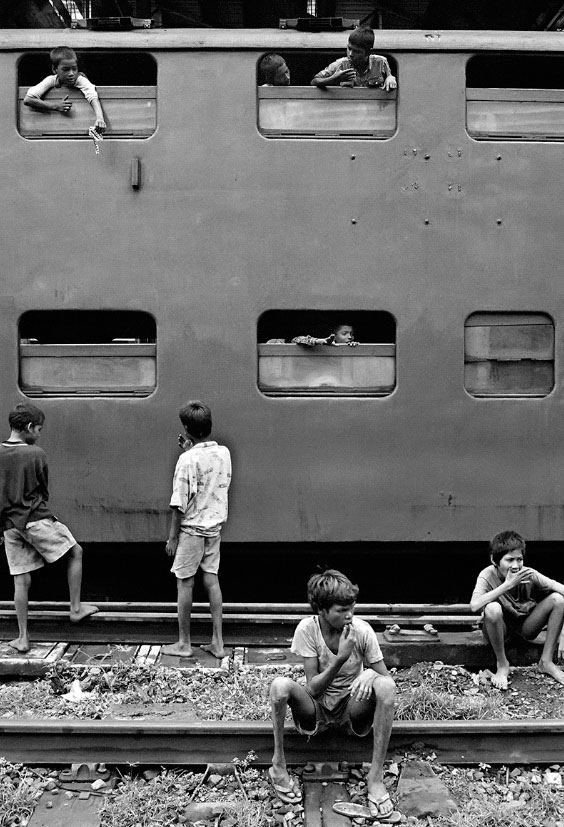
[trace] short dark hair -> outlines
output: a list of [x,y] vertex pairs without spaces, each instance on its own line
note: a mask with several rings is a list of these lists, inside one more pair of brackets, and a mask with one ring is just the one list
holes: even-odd
[[335,604],[345,606],[351,605],[356,602],[359,589],[342,573],[332,568],[321,573],[313,575],[308,581],[307,588],[308,600],[314,612],[318,612],[323,609],[328,609]]
[[77,56],[74,50],[68,47],[64,46],[59,46],[50,51],[50,56],[51,64],[56,69],[60,62],[64,60],[77,60]]
[[348,40],[349,44],[362,48],[369,53],[373,47],[375,38],[374,31],[368,27],[360,27],[353,30],[350,35]]
[[43,425],[45,419],[45,415],[43,411],[30,403],[24,402],[20,402],[9,412],[9,424],[12,430],[23,432],[30,423],[32,426]]
[[518,548],[525,556],[526,545],[525,541],[521,535],[514,531],[504,531],[495,535],[490,542],[490,555],[493,563],[497,566],[505,554],[509,551]]
[[276,76],[277,70],[285,64],[284,60],[280,55],[273,53],[268,53],[261,58],[258,65],[258,84],[274,84]]
[[187,432],[191,435],[197,438],[203,438],[210,434],[212,427],[212,418],[210,408],[199,400],[188,401],[179,411],[179,417]]

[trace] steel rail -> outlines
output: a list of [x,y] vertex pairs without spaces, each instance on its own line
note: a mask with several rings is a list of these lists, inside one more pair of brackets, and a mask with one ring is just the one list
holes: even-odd
[[[33,720],[0,721],[0,753],[9,760],[23,763],[52,765],[88,761],[97,761],[120,765],[135,764],[192,765],[230,761],[236,756],[243,758],[251,750],[256,752],[258,764],[269,764],[272,754],[273,745],[271,724],[260,721],[230,722],[189,722]],[[394,723],[388,755],[424,748],[424,754],[434,753],[441,762],[456,764],[496,763],[511,764],[542,764],[561,763],[564,755],[564,721],[557,720],[488,721],[398,721]],[[357,738],[340,732],[324,733],[311,739],[298,735],[293,728],[287,727],[285,740],[288,763],[299,764],[309,761],[342,761],[358,762],[371,760],[371,737]]]

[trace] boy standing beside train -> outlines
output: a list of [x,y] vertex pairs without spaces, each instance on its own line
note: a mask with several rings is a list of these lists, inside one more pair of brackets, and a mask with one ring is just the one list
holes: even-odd
[[316,74],[310,84],[322,89],[328,86],[369,87],[382,88],[387,92],[397,88],[397,82],[385,57],[371,53],[374,43],[374,31],[367,27],[362,27],[353,30],[349,36],[346,57],[340,58]]
[[564,620],[564,585],[541,574],[533,568],[524,567],[525,541],[517,532],[505,531],[495,535],[490,543],[490,556],[492,564],[479,573],[470,604],[471,611],[477,612],[483,609],[483,630],[493,649],[496,658],[497,670],[491,680],[494,687],[503,690],[507,690],[510,666],[505,649],[505,641],[512,636],[518,636],[532,641],[546,625],[546,638],[538,665],[539,671],[550,676],[560,684],[564,684],[564,672],[556,666],[553,660],[555,647],[558,641],[558,657],[564,656],[564,635],[562,631]]
[[28,630],[28,594],[31,583],[31,572],[68,554],[68,580],[70,599],[70,619],[75,623],[99,611],[96,606],[81,602],[82,550],[67,527],[55,518],[48,506],[48,469],[45,453],[36,443],[40,436],[45,419],[43,411],[30,403],[20,403],[9,413],[10,437],[0,444],[0,527],[3,533],[6,554],[10,571],[14,579],[14,599],[19,631],[18,638],[10,642],[11,647],[22,653],[30,649]]
[[340,572],[331,569],[311,577],[307,584],[308,600],[315,614],[300,621],[293,636],[291,651],[302,658],[306,680],[305,687],[284,676],[273,679],[270,692],[274,742],[272,766],[269,772],[272,784],[279,799],[286,803],[299,802],[301,795],[297,783],[288,773],[283,746],[286,711],[290,708],[297,731],[309,737],[327,729],[340,728],[354,735],[365,736],[373,729],[372,761],[366,781],[370,817],[384,823],[398,823],[401,815],[395,811],[383,781],[383,765],[390,737],[394,712],[395,684],[386,667],[375,632],[367,622],[353,617],[359,588]]
[[199,568],[202,572],[204,585],[209,599],[212,619],[212,641],[200,647],[220,659],[225,655],[222,633],[222,597],[218,576],[220,557],[220,533],[228,513],[228,491],[231,479],[231,461],[229,449],[208,438],[213,427],[210,408],[199,401],[189,401],[178,413],[186,434],[179,436],[180,447],[184,449],[176,464],[173,481],[173,491],[170,503],[172,512],[169,536],[165,551],[175,559],[171,571],[177,577],[179,642],[162,647],[163,654],[193,658],[190,630],[191,611],[195,576]]

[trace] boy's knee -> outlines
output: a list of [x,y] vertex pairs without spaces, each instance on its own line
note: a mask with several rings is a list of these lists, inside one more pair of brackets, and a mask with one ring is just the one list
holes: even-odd
[[396,696],[396,684],[391,676],[382,676],[375,679],[374,684],[374,691],[377,702],[389,704],[393,704]]
[[29,572],[21,574],[14,575],[14,584],[15,590],[28,591],[30,587],[31,583],[31,575]]
[[503,613],[501,605],[497,602],[493,602],[488,604],[484,608],[484,618],[491,622],[498,622],[503,619]]
[[270,689],[270,696],[272,701],[277,701],[288,700],[292,690],[293,682],[291,679],[284,677],[276,677],[272,682]]

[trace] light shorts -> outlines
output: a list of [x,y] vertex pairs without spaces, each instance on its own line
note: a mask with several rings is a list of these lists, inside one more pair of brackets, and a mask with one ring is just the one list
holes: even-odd
[[70,531],[65,525],[54,518],[44,518],[27,524],[25,530],[21,531],[15,528],[10,528],[4,531],[5,550],[11,575],[28,573],[43,567],[45,562],[51,563],[63,556],[77,543]]
[[179,540],[171,571],[179,580],[194,576],[199,568],[204,572],[218,574],[220,559],[220,535],[209,537],[188,534],[181,531],[179,535]]
[[310,731],[304,729],[294,716],[294,725],[297,731],[301,734],[310,737],[315,735],[328,729],[337,728],[343,728],[350,734],[362,737],[366,736],[372,728],[373,716],[371,716],[370,722],[363,732],[356,732],[353,726],[350,714],[350,696],[346,696],[331,710],[328,709],[312,696],[310,692],[304,687],[310,696],[314,704],[315,708],[316,723],[314,729]]

